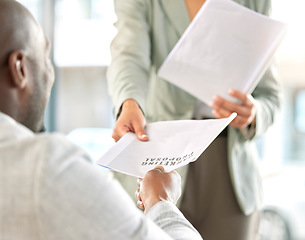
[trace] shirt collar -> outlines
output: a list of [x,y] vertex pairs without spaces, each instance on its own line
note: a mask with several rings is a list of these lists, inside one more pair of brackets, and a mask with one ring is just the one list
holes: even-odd
[[18,140],[31,137],[35,135],[32,131],[16,121],[12,118],[4,113],[0,112],[0,143],[9,141],[14,140]]

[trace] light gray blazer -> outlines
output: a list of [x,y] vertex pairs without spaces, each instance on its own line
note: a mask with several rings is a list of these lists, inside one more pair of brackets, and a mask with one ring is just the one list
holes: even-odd
[[[190,20],[183,0],[115,0],[115,8],[119,20],[115,24],[119,32],[111,44],[112,62],[108,70],[108,77],[109,91],[114,104],[114,112],[116,117],[123,102],[129,98],[135,99],[143,110],[148,121],[191,119],[194,114],[196,99],[188,93],[157,77],[156,72],[189,24]],[[257,163],[257,156],[254,143],[251,139],[265,133],[269,126],[273,123],[275,114],[280,108],[279,86],[274,76],[271,67],[266,73],[252,94],[256,101],[257,110],[255,135],[250,135],[230,127],[228,137],[229,170],[239,205],[245,214],[249,214],[262,206],[262,191],[261,180]],[[270,0],[235,0],[239,3],[263,14],[270,14]],[[183,180],[186,170],[180,170]]]
[[98,240],[118,240],[169,239],[203,239],[177,208],[169,202],[162,201],[154,205],[146,216],[141,212],[116,180],[114,180],[110,173],[94,167],[88,154],[83,150],[73,144],[60,134],[35,134],[6,115],[0,112],[0,240],[7,240]]

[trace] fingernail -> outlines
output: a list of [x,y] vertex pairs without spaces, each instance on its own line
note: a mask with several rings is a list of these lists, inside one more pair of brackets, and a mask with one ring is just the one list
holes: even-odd
[[146,138],[149,137],[145,134],[142,134],[141,137],[142,138]]

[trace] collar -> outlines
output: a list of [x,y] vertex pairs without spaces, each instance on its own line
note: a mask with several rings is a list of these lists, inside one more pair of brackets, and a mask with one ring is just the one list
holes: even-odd
[[26,138],[32,137],[35,135],[32,131],[16,121],[12,118],[4,113],[0,112],[0,143],[9,141],[14,140],[18,140]]
[[166,15],[176,31],[177,31],[178,35],[181,36],[189,25],[190,24],[190,20],[188,14],[185,4],[184,0],[161,0],[161,3],[163,7],[163,9]]

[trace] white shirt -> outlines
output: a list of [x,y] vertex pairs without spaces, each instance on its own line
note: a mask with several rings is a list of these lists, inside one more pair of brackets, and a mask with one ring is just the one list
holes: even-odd
[[166,201],[160,202],[153,207],[146,216],[137,208],[118,182],[114,180],[109,172],[102,171],[92,165],[90,158],[87,153],[70,142],[61,134],[35,134],[6,115],[0,112],[0,240],[16,239],[31,240],[41,239],[48,240],[62,240],[118,239],[131,240],[142,239],[202,239],[197,232],[174,205]]

